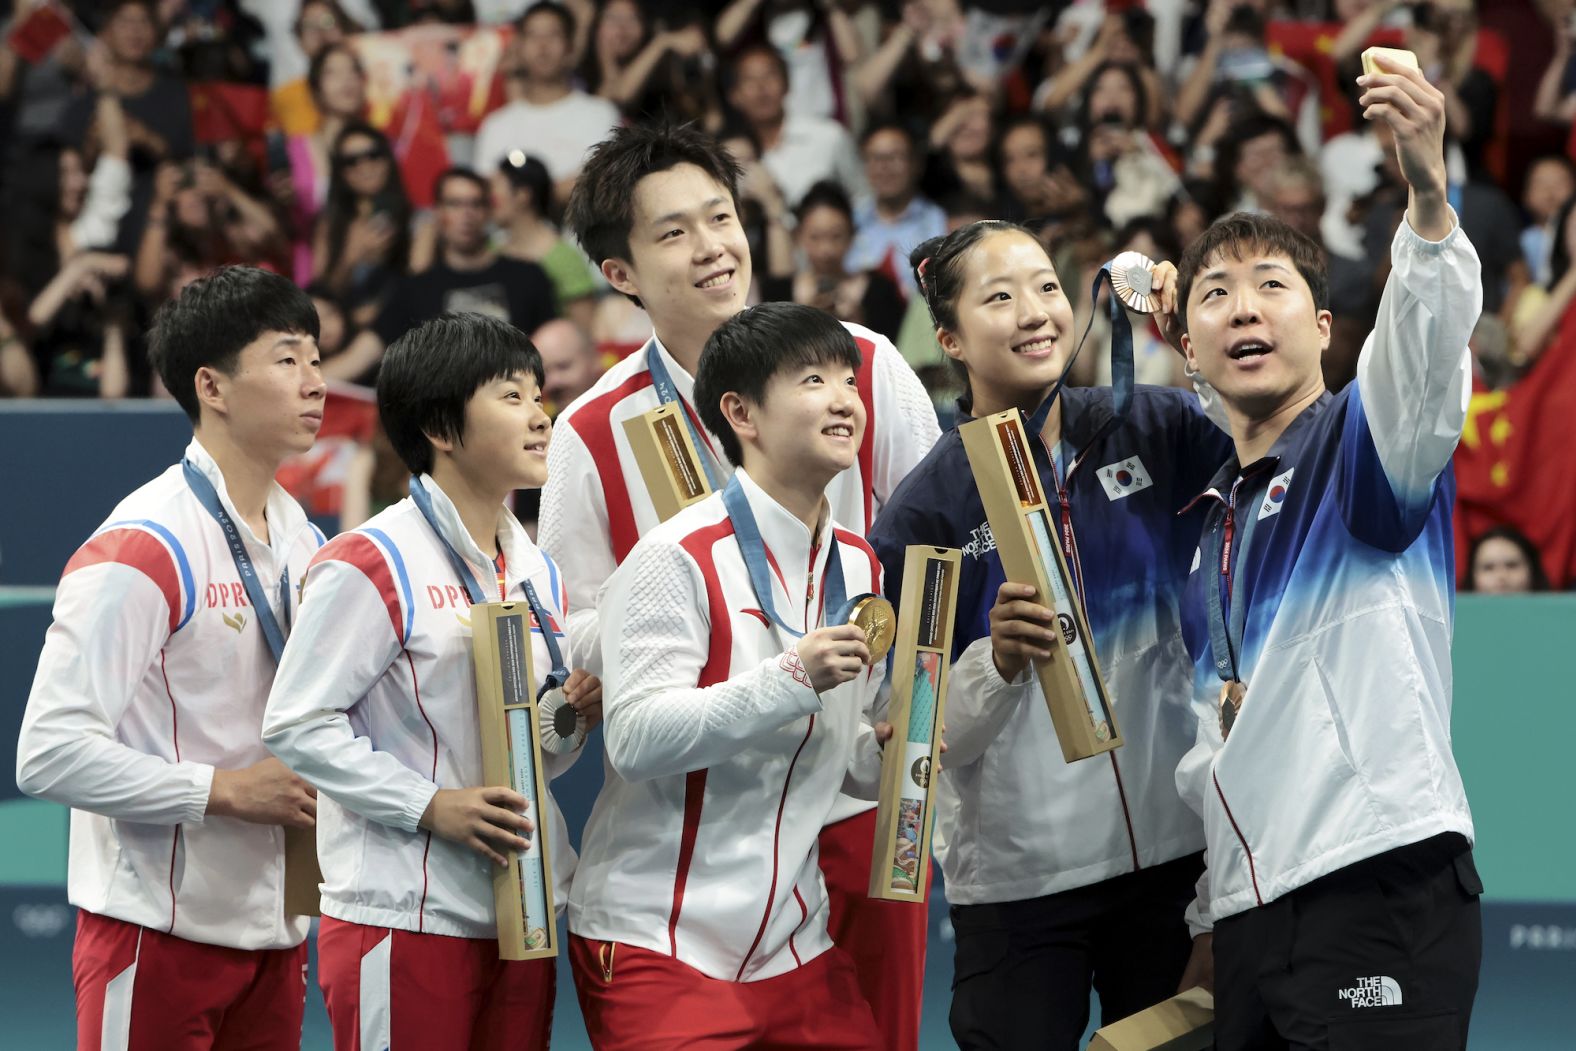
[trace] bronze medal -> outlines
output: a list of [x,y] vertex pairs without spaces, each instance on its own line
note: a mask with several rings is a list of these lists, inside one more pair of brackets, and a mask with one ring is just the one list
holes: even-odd
[[1148,314],[1156,312],[1160,306],[1160,298],[1154,287],[1154,271],[1157,264],[1138,251],[1127,251],[1115,256],[1110,265],[1111,288],[1126,307],[1136,312]]
[[869,595],[856,601],[847,622],[863,630],[872,666],[884,660],[894,641],[896,625],[895,611],[889,601],[879,596]]
[[1246,691],[1246,684],[1238,680],[1230,680],[1222,684],[1219,701],[1220,730],[1223,741],[1227,738],[1240,712]]

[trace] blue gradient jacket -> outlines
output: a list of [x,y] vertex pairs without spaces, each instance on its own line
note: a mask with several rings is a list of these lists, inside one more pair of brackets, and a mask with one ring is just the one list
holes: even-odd
[[[1472,820],[1450,745],[1451,639],[1455,577],[1451,512],[1455,488],[1450,461],[1466,417],[1472,367],[1468,343],[1482,304],[1481,268],[1475,251],[1458,224],[1440,243],[1425,241],[1403,221],[1392,243],[1392,270],[1352,385],[1305,408],[1263,458],[1242,468],[1233,456],[1196,501],[1209,515],[1188,587],[1183,630],[1196,663],[1197,742],[1177,772],[1178,785],[1205,822],[1208,866],[1190,920],[1195,932],[1368,857],[1451,831],[1472,839]],[[1223,672],[1246,682],[1245,699],[1224,737],[1219,707]],[[1232,612],[1240,622],[1227,641],[1221,627]]]
[[[1231,452],[1230,438],[1205,417],[1191,391],[1140,386],[1125,422],[1115,420],[1109,388],[1068,388],[1061,393],[1065,484],[1038,434],[1051,405],[1048,401],[1027,424],[1031,447],[1059,536],[1065,515],[1072,522],[1070,569],[1083,580],[1084,599],[1098,654],[1126,743],[1115,752],[1070,764],[1064,762],[1038,682],[1026,674],[1020,689],[1005,692],[990,655],[989,612],[1005,576],[958,431],[948,431],[898,488],[874,525],[870,540],[884,566],[888,595],[898,601],[905,545],[922,543],[964,550],[946,715],[948,756],[938,783],[935,849],[946,879],[948,901],[961,904],[1022,900],[1090,884],[1196,852],[1204,845],[1200,822],[1177,794],[1173,771],[1193,740],[1192,671],[1180,630],[1182,592],[1203,522],[1201,510],[1178,516]],[[959,403],[960,422],[969,422],[968,406]]]

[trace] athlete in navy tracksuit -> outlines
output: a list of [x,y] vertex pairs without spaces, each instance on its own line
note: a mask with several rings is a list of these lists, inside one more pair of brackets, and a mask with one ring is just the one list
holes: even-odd
[[[937,787],[936,846],[957,937],[951,1027],[961,1047],[1074,1048],[1087,1025],[1090,983],[1100,995],[1103,1020],[1112,1021],[1175,994],[1190,950],[1184,912],[1201,866],[1202,827],[1178,794],[1172,774],[1194,737],[1188,706],[1193,672],[1180,632],[1180,600],[1203,521],[1197,512],[1177,514],[1230,453],[1230,438],[1205,416],[1191,391],[1138,387],[1124,420],[1116,416],[1111,389],[1069,388],[1042,402],[1064,364],[1073,314],[1037,241],[1012,225],[986,222],[915,250],[943,348],[966,365],[972,396],[960,402],[960,422],[1018,404],[1067,563],[1077,579],[1125,745],[1117,751],[1071,764],[1064,762],[1039,684],[1020,660],[1004,659],[1004,572],[958,430],[947,433],[898,488],[869,538],[884,566],[889,598],[898,599],[906,544],[961,547],[963,559],[946,718],[949,751]],[[1004,694],[999,685],[1008,674],[1022,689]]]

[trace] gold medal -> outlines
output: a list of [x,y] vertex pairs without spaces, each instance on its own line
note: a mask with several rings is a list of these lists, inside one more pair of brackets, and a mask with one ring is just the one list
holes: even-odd
[[1222,684],[1219,701],[1219,713],[1221,734],[1223,741],[1227,738],[1240,712],[1246,691],[1246,684],[1238,680],[1230,680]]
[[847,622],[863,630],[870,655],[871,666],[884,660],[895,639],[896,619],[895,612],[889,601],[877,595],[867,595],[855,600]]
[[1116,296],[1132,311],[1148,314],[1156,312],[1160,307],[1160,297],[1155,290],[1154,279],[1155,263],[1138,251],[1127,251],[1115,256],[1110,265],[1111,284]]

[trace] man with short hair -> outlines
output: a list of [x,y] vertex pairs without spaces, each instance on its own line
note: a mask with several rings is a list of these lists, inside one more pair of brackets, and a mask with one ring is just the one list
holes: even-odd
[[575,88],[572,81],[575,28],[574,15],[558,0],[541,0],[521,15],[506,61],[507,90],[511,101],[487,116],[478,129],[473,160],[476,171],[493,172],[512,149],[522,149],[546,163],[554,183],[554,198],[561,203],[567,200],[588,149],[601,140],[621,121],[614,104]]
[[285,828],[313,829],[316,793],[267,752],[260,735],[264,709],[307,566],[324,539],[274,477],[285,458],[310,449],[321,424],[325,390],[316,345],[318,319],[308,296],[281,275],[237,266],[198,279],[158,312],[150,338],[150,356],[165,386],[194,424],[182,461],[123,499],[65,566],[18,739],[16,783],[24,793],[71,807],[68,897],[78,909],[72,968],[77,1000],[77,1047],[86,1051],[201,1051],[236,1047],[292,1051],[301,1045],[308,918],[285,913]]
[[341,380],[364,376],[379,362],[386,346],[418,325],[447,312],[477,313],[504,320],[527,334],[556,316],[555,294],[548,276],[536,263],[502,255],[488,243],[491,200],[488,183],[469,169],[451,168],[437,178],[434,191],[438,228],[437,258],[427,270],[401,278],[374,324],[325,365],[325,375]]
[[570,320],[560,318],[548,322],[536,330],[531,339],[541,356],[544,372],[542,390],[549,414],[555,416],[591,388],[602,372],[597,352],[588,335]]
[[768,43],[749,45],[734,57],[724,71],[724,97],[743,119],[761,152],[761,161],[779,187],[789,208],[794,207],[812,185],[825,179],[838,180],[853,198],[867,193],[864,172],[852,139],[841,125],[830,119],[792,113],[787,110],[788,66],[780,53]]
[[1183,634],[1195,662],[1197,742],[1178,767],[1178,788],[1204,819],[1208,867],[1188,917],[1196,943],[1184,984],[1214,984],[1216,1047],[1226,1050],[1279,1048],[1465,1048],[1481,953],[1480,882],[1472,860],[1473,823],[1450,743],[1454,480],[1450,461],[1465,421],[1473,371],[1467,343],[1484,301],[1480,262],[1446,197],[1444,97],[1416,71],[1380,59],[1380,72],[1359,78],[1365,117],[1391,129],[1409,201],[1391,244],[1392,269],[1354,381],[1336,395],[1324,388],[1319,363],[1330,333],[1329,293],[1318,245],[1275,218],[1243,212],[1218,220],[1189,247],[1179,269],[1180,342],[1188,364],[1219,396],[1237,451],[1199,498],[1209,509],[1183,606]]
[[884,122],[870,126],[861,137],[860,152],[871,195],[857,202],[854,212],[855,235],[845,263],[850,272],[877,269],[889,274],[910,299],[916,291],[911,270],[907,264],[908,254],[919,243],[946,233],[946,215],[939,205],[917,193],[921,158],[911,132],[899,122]]

